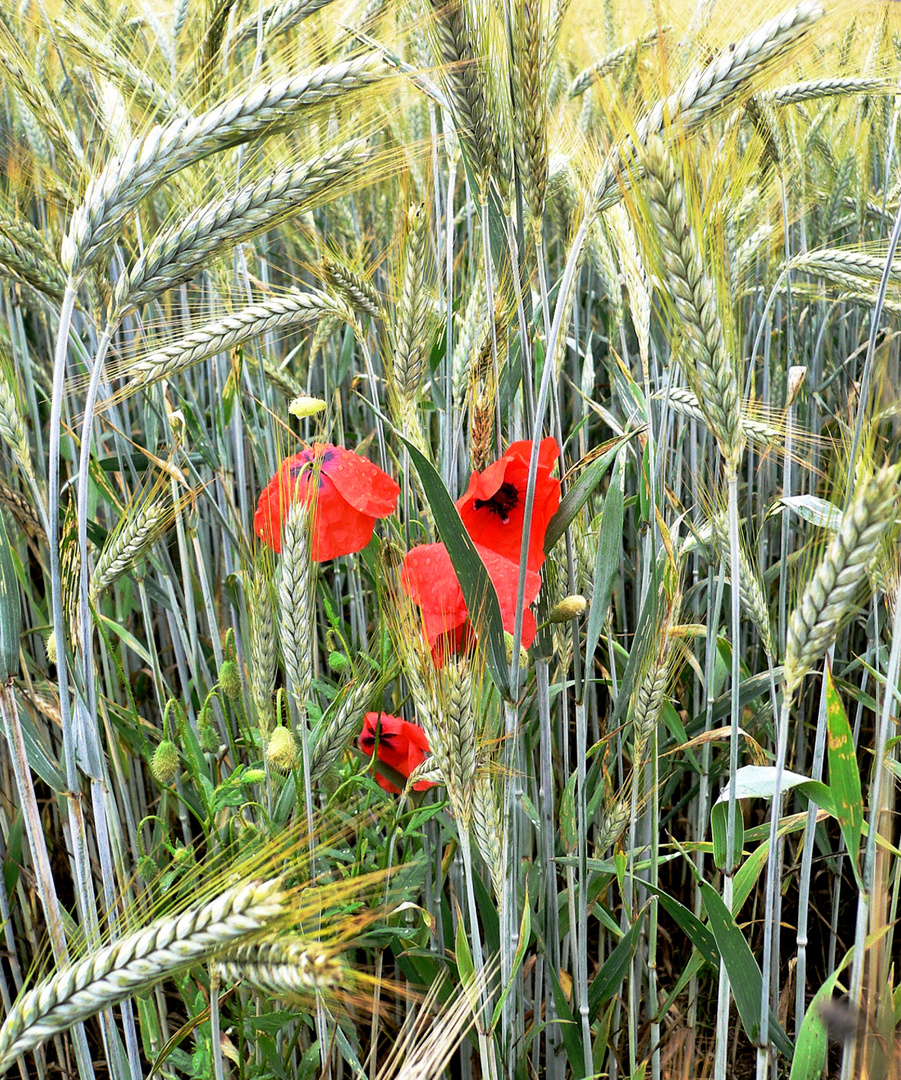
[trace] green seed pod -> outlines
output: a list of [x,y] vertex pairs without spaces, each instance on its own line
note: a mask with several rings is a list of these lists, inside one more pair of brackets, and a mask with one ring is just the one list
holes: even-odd
[[334,650],[329,653],[328,660],[328,665],[331,670],[337,673],[343,672],[347,667],[349,662],[347,655],[338,651]]
[[153,756],[150,767],[151,774],[160,785],[170,785],[178,773],[180,758],[178,748],[175,743],[168,739],[164,739],[157,747]]
[[222,662],[219,674],[219,683],[227,698],[233,702],[240,701],[242,691],[240,673],[236,662],[229,659]]
[[565,597],[552,608],[548,616],[548,620],[553,623],[563,623],[579,617],[584,613],[587,607],[587,599],[583,596],[577,594]]
[[198,732],[200,745],[203,751],[210,754],[215,754],[219,751],[220,741],[219,735],[209,715],[201,718],[198,724]]

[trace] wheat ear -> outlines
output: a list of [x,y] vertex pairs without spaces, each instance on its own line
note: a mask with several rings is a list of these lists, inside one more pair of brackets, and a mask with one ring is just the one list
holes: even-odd
[[367,56],[320,67],[310,72],[263,85],[227,101],[195,118],[188,116],[154,128],[144,136],[135,139],[90,180],[82,203],[73,216],[61,252],[62,264],[70,275],[80,275],[104,256],[121,233],[123,219],[135,209],[144,197],[175,173],[213,153],[229,148],[291,124],[300,110],[374,83],[384,71],[381,64]]
[[0,1071],[6,1071],[18,1058],[51,1037],[171,975],[211,957],[266,927],[284,913],[285,900],[278,880],[252,883],[228,890],[209,903],[155,923],[89,955],[80,962],[53,975],[19,997],[0,1029]]
[[714,286],[704,271],[699,244],[689,224],[682,185],[677,179],[673,162],[660,139],[653,137],[647,140],[644,159],[647,174],[646,189],[651,219],[661,246],[662,259],[669,276],[667,282],[675,309],[690,352],[689,362],[682,364],[686,377],[698,400],[706,421],[718,442],[730,475],[737,473],[744,444],[738,383],[733,360],[727,353],[723,328],[717,311]]
[[[670,387],[653,395],[655,400],[664,400],[675,414],[707,424],[706,417],[694,392],[684,387]],[[767,449],[775,443],[782,441],[782,433],[776,426],[743,414],[742,419],[742,428],[749,441],[762,449]]]
[[472,829],[480,855],[488,869],[496,898],[500,898],[504,887],[502,830],[500,810],[491,776],[487,770],[480,770],[476,775],[473,791],[472,816]]
[[331,259],[325,258],[322,263],[322,273],[326,281],[343,296],[350,306],[375,318],[384,319],[385,315],[382,305],[382,297],[372,284],[363,277],[341,264]]
[[[284,33],[331,2],[333,0],[283,0],[283,2],[269,5],[262,11],[263,37],[269,44],[274,36]],[[260,15],[254,13],[236,27],[233,37],[236,45],[243,44],[257,36]]]
[[345,688],[333,714],[331,707],[324,718],[320,729],[317,733],[315,745],[311,753],[310,772],[314,781],[323,776],[345,750],[359,727],[361,717],[365,711],[365,707],[372,697],[374,684],[370,682],[355,682]]
[[465,155],[480,183],[480,187],[484,187],[497,159],[495,140],[486,88],[474,47],[474,32],[463,0],[430,0],[436,16],[432,23],[438,62],[445,65],[444,81],[456,130]]
[[311,995],[334,986],[343,981],[344,969],[330,951],[320,945],[289,939],[248,943],[230,951],[216,961],[216,966],[225,983],[244,982],[265,993],[291,997]]
[[876,554],[881,540],[896,519],[899,466],[887,466],[859,484],[842,518],[842,524],[830,543],[822,560],[789,620],[783,675],[786,697],[791,697],[805,675],[830,646],[860,591],[868,566]]
[[627,58],[642,48],[657,44],[659,40],[667,31],[668,27],[661,27],[652,30],[642,37],[626,44],[609,53],[577,74],[570,84],[568,91],[569,96],[574,97],[582,94],[595,82],[619,68]]
[[172,523],[174,516],[172,500],[166,495],[161,498],[154,498],[152,492],[142,505],[123,515],[115,529],[111,531],[104,545],[91,577],[90,594],[92,601],[106,588],[113,584],[131,570],[166,532]]
[[43,236],[23,218],[15,218],[0,213],[0,269],[4,268],[11,278],[26,283],[39,292],[59,302],[62,298],[65,290],[65,279],[55,259],[46,248]]
[[310,160],[281,170],[264,179],[194,211],[172,228],[164,230],[155,237],[128,273],[121,277],[115,290],[112,321],[117,321],[139,305],[148,303],[163,292],[193,277],[213,259],[235,244],[249,239],[293,213],[308,209],[310,203],[335,190],[336,183],[350,176],[371,154],[366,140],[352,140]]
[[353,322],[353,314],[343,301],[320,292],[302,292],[293,290],[286,294],[248,306],[238,311],[210,321],[170,344],[152,351],[136,361],[117,369],[114,376],[125,380],[125,386],[116,392],[111,401],[119,401],[163,378],[169,378],[208,357],[227,350],[270,331],[317,322],[326,315],[335,315],[349,322]]
[[[279,627],[283,657],[292,695],[302,715],[306,715],[307,701],[312,683],[315,640],[315,596],[313,584],[313,565],[310,554],[310,509],[297,501],[282,509],[283,516],[287,508],[287,517],[283,530],[278,591],[279,603]],[[317,480],[314,476],[309,482],[314,488]]]
[[548,46],[546,21],[542,0],[519,0],[512,10],[514,61],[511,71],[511,80],[515,103],[511,118],[514,132],[514,149],[522,178],[528,207],[536,227],[541,224],[548,180],[547,89]]
[[598,213],[618,200],[621,192],[622,163],[634,159],[636,145],[641,146],[648,137],[661,132],[665,124],[676,123],[687,132],[732,104],[750,80],[762,74],[768,65],[782,57],[790,46],[797,44],[823,14],[823,7],[815,0],[806,0],[763,24],[740,41],[723,50],[709,63],[694,70],[675,93],[658,102],[637,125],[635,135],[623,141],[597,173],[592,186],[592,204]]
[[13,388],[8,381],[5,366],[0,368],[0,436],[10,449],[14,458],[27,477],[34,481],[35,475],[31,459],[31,452],[26,429]]

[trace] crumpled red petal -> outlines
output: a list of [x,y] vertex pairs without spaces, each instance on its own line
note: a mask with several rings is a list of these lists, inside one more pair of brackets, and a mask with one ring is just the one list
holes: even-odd
[[[420,726],[385,713],[370,712],[365,715],[363,729],[359,738],[360,749],[371,757],[378,744],[377,759],[407,778],[425,760],[429,750],[428,739]],[[400,794],[399,789],[382,775],[375,773],[376,780],[383,789],[394,794]],[[414,790],[422,791],[434,786],[430,781],[419,781],[413,785]]]

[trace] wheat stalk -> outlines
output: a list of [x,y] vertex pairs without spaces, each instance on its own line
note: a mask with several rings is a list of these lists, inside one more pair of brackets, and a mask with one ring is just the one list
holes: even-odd
[[273,593],[271,570],[271,560],[266,552],[260,555],[248,582],[247,607],[249,622],[250,682],[252,695],[261,732],[266,736],[272,724],[273,706],[272,700],[277,674],[277,653],[275,637]]
[[382,67],[369,56],[318,67],[312,71],[263,85],[231,99],[196,117],[183,117],[153,128],[147,135],[135,139],[90,180],[83,201],[72,217],[60,256],[64,267],[71,276],[81,275],[102,258],[120,235],[124,218],[136,208],[143,198],[178,171],[210,155],[280,129],[294,121],[297,111],[371,84],[381,77]]
[[212,901],[174,917],[162,919],[91,954],[75,965],[61,970],[20,997],[0,1028],[0,1071],[5,1071],[23,1054],[97,1012],[146,989],[166,977],[209,958],[260,930],[283,914],[285,899],[278,880],[248,883],[226,891]]
[[139,305],[148,303],[163,292],[191,278],[234,244],[248,240],[291,214],[309,208],[309,204],[334,190],[336,183],[347,178],[368,159],[371,151],[367,140],[352,140],[310,160],[281,170],[264,179],[194,211],[176,225],[159,233],[148,246],[128,273],[120,278],[115,291],[111,321],[115,322]]
[[[313,674],[313,653],[315,636],[315,596],[313,584],[313,565],[310,554],[310,508],[295,500],[281,510],[286,519],[283,530],[278,590],[279,604],[279,627],[282,652],[291,692],[301,713],[305,715]],[[310,485],[315,489],[316,476],[310,478]]]
[[[756,627],[764,649],[769,656],[774,657],[774,649],[769,607],[767,603],[761,576],[756,566],[749,557],[744,544],[739,544],[739,564],[740,568],[739,595],[741,605]],[[730,563],[728,524],[723,515],[716,513],[711,516],[712,537],[718,557],[728,569]]]
[[727,353],[723,328],[717,310],[713,283],[704,272],[700,249],[687,217],[683,188],[677,179],[673,163],[660,139],[653,137],[646,142],[644,161],[647,174],[646,189],[650,215],[660,245],[673,305],[690,351],[689,361],[681,366],[697,398],[707,424],[716,438],[730,475],[737,473],[744,444],[738,383],[733,360]]
[[168,378],[211,356],[231,349],[247,341],[271,331],[317,322],[326,315],[335,315],[352,324],[353,314],[343,301],[320,292],[292,290],[286,294],[250,305],[238,311],[210,321],[170,344],[154,350],[139,359],[116,370],[116,377],[126,380],[126,385],[117,391],[110,401],[101,404],[98,408],[121,400],[161,379]]
[[336,986],[344,979],[344,969],[330,951],[321,946],[294,939],[251,942],[229,951],[215,962],[222,980],[228,983],[243,982],[265,993],[283,997],[307,997]]
[[789,620],[783,675],[786,699],[791,696],[806,674],[830,646],[859,593],[870,563],[876,555],[883,536],[894,523],[897,506],[899,466],[887,466],[859,484],[842,517],[842,521],[813,577],[809,582]]

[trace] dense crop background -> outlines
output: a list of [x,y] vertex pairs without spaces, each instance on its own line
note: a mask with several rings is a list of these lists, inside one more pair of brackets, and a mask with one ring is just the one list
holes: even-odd
[[[559,0],[311,0],[43,5],[0,3],[0,638],[1,1068],[25,1077],[439,1077],[747,1077],[898,1077],[898,908],[899,444],[900,25],[893,3],[661,7]],[[534,644],[521,652],[526,574],[500,607],[451,502],[514,442],[556,438],[563,499],[547,530]],[[284,458],[320,441],[364,454],[400,484],[400,500],[362,552],[311,563],[308,515],[293,512],[278,556],[253,534],[257,498]],[[454,560],[479,642],[436,668],[400,568],[413,546],[442,541]],[[422,724],[433,750],[402,795],[385,792],[357,743],[366,713],[380,710]],[[304,395],[326,403],[318,414],[287,408]]]

